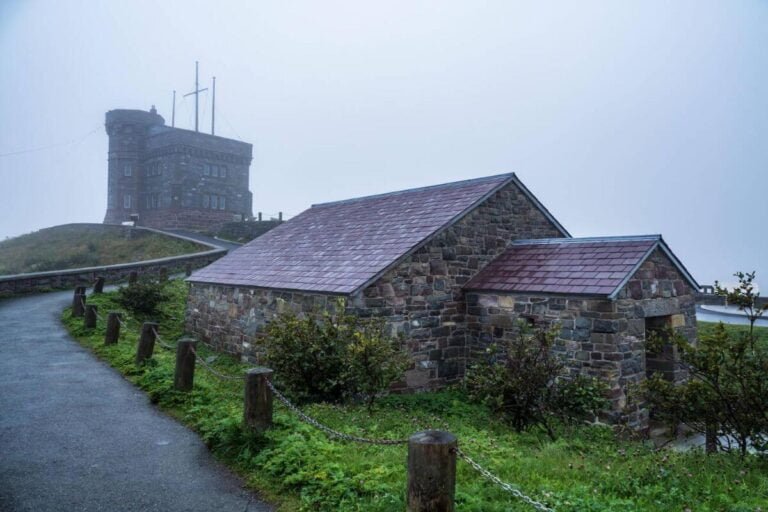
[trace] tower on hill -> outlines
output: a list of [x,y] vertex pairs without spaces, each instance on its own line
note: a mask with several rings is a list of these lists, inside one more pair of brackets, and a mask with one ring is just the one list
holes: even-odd
[[108,162],[108,202],[104,223],[115,224],[138,217],[138,225],[160,228],[176,228],[207,230],[232,221],[252,217],[252,195],[249,189],[249,169],[252,158],[252,144],[194,131],[167,126],[153,106],[150,111],[118,109],[107,112],[105,125],[109,139]]

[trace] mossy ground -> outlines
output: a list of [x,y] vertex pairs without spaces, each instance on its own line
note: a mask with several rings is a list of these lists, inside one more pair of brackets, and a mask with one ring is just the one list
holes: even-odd
[[[491,416],[485,408],[469,403],[460,389],[434,393],[390,396],[380,400],[371,415],[363,405],[316,404],[306,407],[306,412],[335,429],[366,437],[404,438],[419,430],[435,427],[456,433],[463,451],[510,483],[559,511],[722,511],[739,512],[768,510],[768,461],[752,456],[743,460],[732,454],[705,455],[700,452],[657,451],[647,442],[620,440],[610,429],[595,427],[560,428],[557,442],[537,433],[517,434]],[[352,444],[329,439],[320,431],[301,422],[285,408],[276,405],[274,428],[261,437],[242,428],[242,382],[221,381],[197,366],[194,391],[187,394],[172,391],[174,353],[157,347],[152,363],[138,369],[133,363],[141,318],[130,317],[118,345],[103,346],[104,325],[101,321],[95,330],[83,330],[81,321],[65,311],[62,318],[69,331],[83,344],[148,393],[154,403],[199,433],[214,454],[244,477],[247,483],[286,511],[404,511],[407,450],[402,446],[387,447]],[[457,474],[457,511],[526,511],[532,509],[480,477],[471,467],[459,460]],[[170,341],[182,336],[185,284],[171,281],[172,298],[158,316],[161,336]],[[246,366],[229,357],[218,354],[211,364],[226,374],[239,375]],[[89,298],[89,303],[98,304],[100,314],[117,308],[114,292]],[[203,357],[215,357],[204,347],[198,348]]]

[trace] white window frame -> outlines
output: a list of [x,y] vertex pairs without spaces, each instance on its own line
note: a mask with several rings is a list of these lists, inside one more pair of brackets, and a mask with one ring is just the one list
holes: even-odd
[[123,197],[123,209],[132,209],[132,198],[131,194],[124,194]]

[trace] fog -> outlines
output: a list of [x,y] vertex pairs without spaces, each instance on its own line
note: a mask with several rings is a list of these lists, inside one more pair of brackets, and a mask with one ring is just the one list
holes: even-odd
[[[106,206],[106,137],[103,114],[112,108],[157,108],[170,124],[172,90],[181,95],[194,89],[194,61],[200,61],[202,87],[217,76],[217,134],[254,144],[251,178],[255,212],[296,214],[314,203],[514,171],[574,236],[660,233],[701,284],[728,279],[735,270],[757,270],[764,288],[768,288],[768,175],[768,2],[420,2],[408,1],[364,2],[27,1],[1,0],[0,11],[0,184],[3,195],[0,238],[68,222],[101,222]],[[193,100],[178,98],[176,126],[193,127]],[[201,96],[201,129],[210,130],[210,97]]]

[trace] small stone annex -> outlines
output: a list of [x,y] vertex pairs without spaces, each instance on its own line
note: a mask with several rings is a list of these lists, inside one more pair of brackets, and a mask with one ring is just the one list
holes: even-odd
[[283,310],[307,314],[334,307],[342,298],[351,314],[385,317],[391,333],[405,338],[413,363],[395,390],[429,390],[460,379],[469,365],[491,344],[510,335],[517,318],[540,324],[558,322],[561,330],[555,347],[573,372],[599,376],[610,385],[612,405],[606,417],[640,427],[647,425],[647,414],[642,405],[626,400],[632,385],[656,370],[674,381],[683,377],[656,355],[645,352],[646,335],[668,325],[693,340],[696,336],[694,295],[699,286],[660,236],[589,238],[574,239],[513,173],[317,205],[190,276],[186,329],[214,348],[258,361],[259,339],[267,323]]

